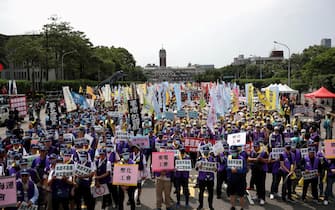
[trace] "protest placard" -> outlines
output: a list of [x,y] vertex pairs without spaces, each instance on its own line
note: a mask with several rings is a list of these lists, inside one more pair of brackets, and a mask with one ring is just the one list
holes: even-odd
[[194,111],[190,111],[189,113],[188,111],[189,118],[192,119],[197,119],[198,117],[198,112]]
[[113,118],[122,118],[123,114],[122,112],[110,111],[106,113],[108,114],[107,115]]
[[137,185],[138,171],[138,165],[136,164],[115,164],[113,170],[113,179],[112,181],[113,185],[135,186]]
[[177,111],[177,116],[178,118],[182,118],[186,117],[187,114],[186,114],[185,110],[182,109]]
[[189,137],[185,138],[185,151],[188,152],[197,152],[198,146],[200,143],[201,139],[197,138],[187,138]]
[[325,157],[328,159],[335,159],[335,139],[331,140],[326,140],[324,141],[325,153]]
[[16,184],[16,180],[15,176],[8,176],[4,177],[0,177],[0,207],[11,207],[11,206],[15,207],[17,203]]
[[28,203],[24,202],[23,201],[18,209],[19,210],[38,210],[38,206],[37,205],[33,205],[29,206]]
[[243,168],[243,160],[241,159],[228,159],[227,162],[227,167],[229,168],[233,168],[233,167],[237,169],[239,169]]
[[55,174],[53,174],[57,177],[67,176],[65,177],[67,177],[75,175],[74,174],[74,164],[56,164],[55,169]]
[[302,174],[302,178],[303,176],[304,180],[309,180],[317,177],[318,175],[318,171],[316,168],[315,170],[311,170],[307,172],[308,171],[303,171],[301,172]]
[[91,189],[91,193],[93,197],[94,198],[101,197],[101,196],[109,194],[109,190],[107,184],[101,184],[99,187],[95,186],[94,185]]
[[176,160],[175,165],[176,170],[179,171],[191,171],[192,169],[191,160]]
[[217,168],[217,163],[215,162],[199,161],[198,160],[197,164],[199,171],[208,172],[216,172]]
[[176,157],[180,154],[179,150],[167,149],[166,148],[165,152],[173,152],[175,157]]
[[174,170],[174,153],[172,152],[153,152],[152,155],[152,171],[156,172],[165,171]]
[[27,159],[28,163],[28,167],[31,167],[32,163],[34,159],[40,156],[39,154],[35,155],[31,155],[23,156],[24,159]]
[[133,145],[138,145],[142,148],[145,149],[150,148],[149,137],[147,136],[138,135],[136,136],[131,136],[131,141]]
[[84,176],[90,174],[92,172],[90,167],[84,166],[86,165],[76,164],[75,167],[75,175],[80,176]]
[[130,135],[126,132],[124,132],[119,130],[117,131],[116,132],[115,139],[117,144],[118,143],[121,141],[123,141],[127,142],[130,137]]
[[174,120],[174,113],[172,112],[164,112],[164,118],[170,120]]
[[281,153],[282,154],[285,150],[285,148],[272,148],[271,154],[271,158],[274,159],[279,159]]
[[246,133],[244,132],[239,132],[241,133],[228,134],[227,143],[228,141],[229,146],[241,146],[246,144]]
[[302,159],[303,158],[307,156],[308,154],[308,148],[301,148],[300,150],[301,154]]
[[140,106],[139,99],[135,99],[131,100],[128,100],[128,106],[129,116],[131,128],[132,131],[137,132],[141,127],[142,129],[141,111]]
[[94,139],[91,135],[87,134],[86,135],[85,133],[84,138],[89,141],[89,145],[91,145]]

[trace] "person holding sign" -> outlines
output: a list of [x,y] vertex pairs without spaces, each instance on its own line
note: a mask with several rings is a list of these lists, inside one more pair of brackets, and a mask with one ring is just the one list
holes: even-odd
[[88,155],[87,151],[82,150],[77,152],[79,161],[75,163],[78,165],[81,165],[86,167],[91,168],[91,172],[87,174],[77,174],[75,178],[77,185],[75,189],[75,200],[77,208],[77,210],[81,210],[81,199],[83,198],[85,204],[87,208],[87,210],[93,210],[94,208],[94,201],[92,196],[90,192],[90,187],[92,182],[92,178],[94,174],[95,168],[95,164],[91,163],[93,162],[88,161]]
[[278,189],[280,181],[279,168],[280,170],[280,161],[278,152],[274,150],[281,149],[281,143],[276,144],[276,148],[272,148],[272,150],[269,155],[268,164],[268,168],[270,173],[272,173],[272,180],[270,194],[270,199],[273,200],[275,195],[280,196],[278,193]]
[[254,149],[251,153],[249,159],[248,157],[248,162],[253,163],[252,168],[252,173],[255,179],[254,179],[256,187],[257,193],[258,198],[260,202],[260,206],[265,204],[265,185],[266,173],[268,169],[267,164],[268,155],[266,151],[262,150],[260,146],[260,142],[256,141],[253,145]]
[[325,195],[324,201],[324,205],[328,205],[328,200],[329,198],[332,194],[332,188],[334,182],[335,184],[335,159],[331,159],[327,161],[327,183]]
[[138,194],[136,202],[136,205],[141,205],[140,198],[141,193],[142,189],[142,179],[143,181],[146,177],[146,160],[144,155],[141,149],[138,145],[133,145],[132,148],[132,152],[130,155],[130,159],[136,164],[138,164],[138,168],[139,172],[138,182],[137,186]]
[[[318,170],[319,173],[321,170],[321,162],[320,162],[318,157],[315,156],[315,148],[314,146],[310,146],[308,149],[308,155],[303,158],[302,161],[302,168],[305,174],[307,174],[311,172],[313,170]],[[313,177],[315,178],[307,179],[309,180],[304,179],[303,190],[302,196],[302,200],[305,202],[307,191],[309,184],[311,184],[312,188],[312,192],[313,200],[316,202],[318,202],[318,192],[317,188],[318,182],[318,176]]]
[[28,207],[29,207],[37,202],[37,201],[39,194],[37,186],[30,180],[30,174],[28,170],[26,169],[24,169],[20,171],[20,173],[21,179],[19,179],[16,181],[17,191],[17,200],[18,202],[17,207],[19,208],[22,202],[24,202],[28,203]]
[[[107,142],[106,145],[107,158],[111,163],[112,172],[111,175],[111,180],[112,180],[114,173],[113,175],[114,164],[120,161],[120,159],[119,154],[114,151],[115,145],[111,142]],[[114,203],[114,207],[117,207],[119,202],[118,193],[118,191],[117,186],[113,185],[111,184],[113,183],[108,183],[108,187],[110,192],[111,192]]]
[[208,194],[208,202],[210,210],[214,210],[213,205],[213,201],[214,181],[214,171],[212,172],[207,171],[203,171],[203,165],[207,162],[216,162],[214,158],[210,154],[210,148],[208,147],[202,147],[202,156],[198,161],[196,165],[196,170],[200,171],[199,172],[198,178],[199,184],[199,205],[197,209],[197,210],[201,210],[203,207],[203,198],[205,189],[207,188]]
[[48,181],[48,185],[50,186],[52,194],[52,210],[58,210],[61,204],[63,208],[63,210],[69,210],[70,192],[71,189],[73,185],[72,178],[73,177],[68,177],[64,176],[58,179],[55,175],[55,168],[57,163],[63,163],[64,159],[61,156],[57,157],[57,162],[53,162],[51,165],[51,170],[49,174]]
[[222,189],[223,182],[227,183],[227,170],[226,172],[227,164],[227,159],[228,155],[229,145],[225,143],[223,143],[224,152],[220,152],[216,157],[216,162],[218,162],[217,181],[216,187],[217,193],[217,199],[221,199]]
[[[243,156],[239,155],[238,148],[237,146],[231,146],[230,151],[230,155],[228,156],[227,173],[228,186],[227,189],[227,194],[230,198],[231,208],[231,210],[235,210],[236,196],[240,196],[240,205],[242,210],[244,207],[244,197],[246,186],[246,179],[247,167],[246,160]],[[237,160],[242,161],[242,167],[240,164],[237,168],[237,165],[231,165],[229,164],[230,160]]]
[[[189,180],[189,171],[177,170],[174,175],[176,192],[177,198],[177,202],[176,207],[179,208],[180,206],[180,200],[181,196],[180,194],[181,186],[183,189],[183,193],[185,197],[185,205],[187,209],[189,206],[189,190],[188,186]],[[190,158],[185,152],[185,148],[182,147],[179,149],[180,153],[176,159],[177,160],[190,160]]]
[[296,163],[295,156],[291,151],[291,143],[286,141],[285,146],[285,151],[281,154],[280,155],[280,170],[279,174],[282,179],[283,179],[282,190],[282,200],[286,202],[286,194],[287,196],[289,201],[294,201],[292,198],[292,182],[290,177],[292,176],[296,167]]
[[[98,187],[102,184],[107,184],[110,182],[111,166],[111,162],[107,160],[106,155],[106,150],[104,149],[99,149],[99,158],[95,163],[95,167],[96,169],[94,178],[96,187]],[[105,208],[110,200],[109,193],[108,195],[104,195],[103,198],[102,208]]]
[[[131,210],[135,210],[135,202],[134,195],[136,187],[134,186],[119,186],[119,210],[123,210],[124,208],[123,204],[124,202],[124,195],[125,191],[127,191],[129,200],[128,199],[127,205],[130,205],[131,209]],[[129,152],[125,152],[123,153],[122,154],[122,158],[119,163],[122,164],[136,164],[130,157],[130,156]]]

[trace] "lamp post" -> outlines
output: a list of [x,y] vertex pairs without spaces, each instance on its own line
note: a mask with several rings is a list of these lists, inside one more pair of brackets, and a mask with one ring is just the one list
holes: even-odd
[[75,52],[77,52],[77,50],[73,50],[71,51],[66,52],[62,55],[61,64],[61,75],[62,73],[61,77],[63,81],[64,79],[64,67],[63,69],[64,65],[64,61],[63,63],[65,55],[71,54]]
[[286,44],[275,41],[274,42],[274,43],[282,46],[286,47],[288,51],[288,86],[291,87],[291,72],[290,57],[290,49]]

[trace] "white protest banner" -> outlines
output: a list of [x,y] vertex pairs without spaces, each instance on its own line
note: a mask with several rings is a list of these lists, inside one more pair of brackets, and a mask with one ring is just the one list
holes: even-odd
[[277,159],[281,156],[279,155],[282,154],[285,150],[285,148],[272,148],[271,154],[271,158],[273,159]]
[[176,170],[179,171],[191,171],[192,169],[191,160],[176,160],[175,165]]
[[317,177],[318,175],[318,171],[316,168],[315,170],[311,170],[307,172],[306,171],[302,171],[302,176],[304,179],[305,180],[309,180]]
[[71,93],[68,86],[64,86],[63,89],[63,93],[66,106],[66,111],[69,112],[73,111],[77,109],[77,107],[75,103]]
[[137,132],[141,127],[142,129],[142,125],[141,112],[139,99],[134,99],[132,100],[128,100],[129,119],[130,121],[131,130],[135,132]]
[[104,87],[105,92],[104,90],[104,96],[105,102],[110,102],[111,100],[111,89],[110,84],[105,84],[105,89]]
[[38,210],[38,206],[37,205],[33,205],[29,206],[28,203],[27,203],[23,201],[20,205],[21,206],[17,209],[20,210]]
[[53,174],[57,177],[67,176],[65,177],[67,177],[75,175],[74,174],[74,164],[56,164],[55,169],[55,174]]
[[116,131],[116,139],[115,137],[116,143],[120,143],[118,142],[123,141],[127,142],[130,136],[129,135],[127,132],[125,132],[118,130],[120,131]]
[[109,190],[107,184],[102,184],[98,187],[95,186],[91,188],[91,193],[94,199],[95,198],[99,197],[109,194]]
[[246,144],[246,132],[242,132],[240,133],[228,134],[228,138],[227,141],[230,147],[231,146],[241,146]]
[[63,134],[63,139],[69,140],[73,141],[71,140],[74,140],[75,137],[74,136],[72,133],[67,133]]
[[230,168],[234,168],[232,167],[239,169],[243,168],[243,160],[241,159],[228,159],[227,162],[227,167]]
[[199,166],[199,171],[208,172],[216,172],[217,168],[217,163],[215,162],[199,161],[198,163],[197,161],[198,168]]
[[122,118],[123,114],[122,112],[110,111],[106,113],[108,114],[107,115],[113,118]]
[[133,145],[138,145],[142,148],[146,148],[144,149],[150,148],[149,138],[148,136],[136,135],[138,136],[133,136],[131,137],[131,141]]
[[300,150],[301,154],[301,158],[303,158],[307,156],[308,154],[308,148],[301,148]]
[[31,155],[23,156],[24,159],[27,159],[28,163],[28,167],[31,167],[32,163],[34,159],[40,156],[39,154],[35,155]]
[[89,140],[89,145],[91,145],[94,139],[91,135],[87,134],[85,134],[84,137],[86,140]]
[[213,147],[214,156],[215,154],[216,156],[220,154],[222,152],[224,152],[224,148],[222,142],[218,141]]
[[76,164],[75,167],[75,175],[80,176],[82,176],[87,175],[91,173],[91,168],[84,165],[78,164]]
[[166,149],[165,152],[173,152],[175,157],[179,155],[179,150]]

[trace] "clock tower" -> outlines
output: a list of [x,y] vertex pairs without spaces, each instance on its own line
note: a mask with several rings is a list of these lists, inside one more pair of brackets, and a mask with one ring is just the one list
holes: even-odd
[[162,68],[166,68],[166,50],[162,48],[161,50],[160,48],[159,55],[159,66]]

